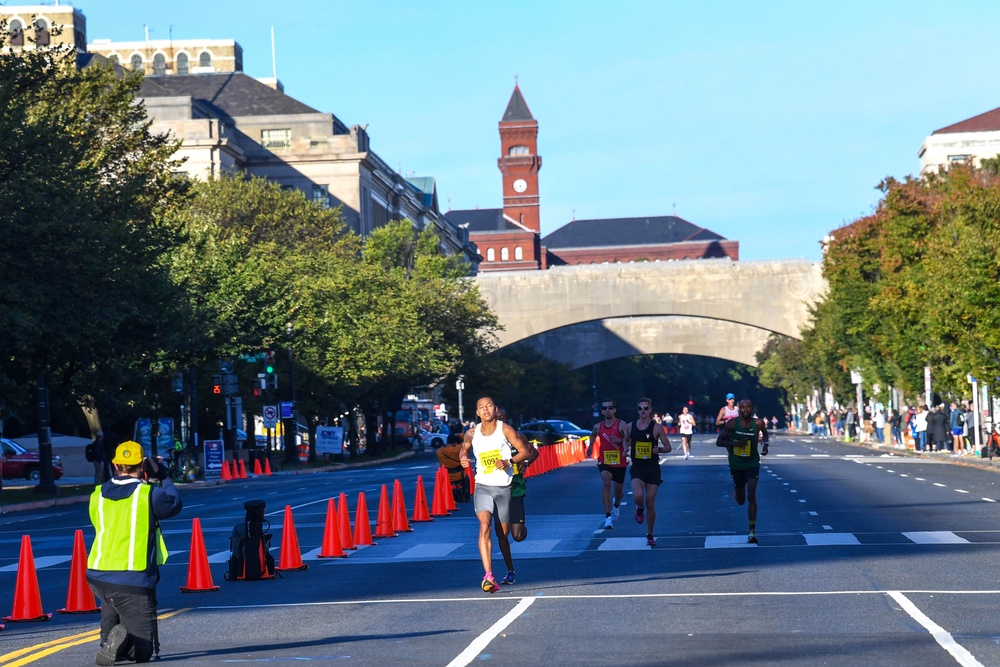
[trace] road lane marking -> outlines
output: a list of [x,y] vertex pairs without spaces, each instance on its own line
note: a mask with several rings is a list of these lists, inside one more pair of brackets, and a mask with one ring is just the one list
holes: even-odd
[[915,532],[902,532],[903,535],[915,543],[920,544],[968,544],[969,541],[949,531],[919,531]]
[[859,545],[860,543],[853,533],[822,533],[818,534],[812,533],[807,533],[803,535],[808,546],[850,545]]
[[444,557],[450,554],[457,549],[463,546],[464,543],[425,543],[416,545],[407,549],[394,557],[401,559],[408,559],[406,558],[418,559],[439,557]]
[[939,483],[933,483],[935,487],[936,486],[939,487],[946,488],[946,485]]
[[911,601],[898,591],[891,591],[887,594],[894,599],[900,607],[929,632],[938,644],[954,657],[958,663],[964,667],[984,667],[981,663],[966,649],[955,641],[952,635],[935,623],[914,605]]
[[448,664],[448,667],[463,667],[470,664],[488,646],[490,642],[530,607],[537,597],[525,597],[509,612],[488,629],[476,638],[467,648]]
[[955,489],[955,491],[959,493],[968,494],[969,492],[965,490],[959,489]]
[[996,500],[989,498],[985,498],[985,497],[981,499],[987,502],[991,502],[992,503],[997,502]]
[[[42,556],[34,558],[34,564],[36,569],[57,565],[71,560],[71,556]],[[0,572],[16,572],[18,569],[19,563],[14,563],[14,564],[2,567],[0,567]]]
[[725,535],[721,536],[706,536],[705,541],[705,548],[758,548],[759,544],[751,544],[747,543],[746,538],[741,535]]

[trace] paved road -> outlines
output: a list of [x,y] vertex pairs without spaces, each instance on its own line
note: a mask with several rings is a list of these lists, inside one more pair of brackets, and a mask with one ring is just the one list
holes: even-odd
[[[644,529],[633,521],[630,497],[614,530],[602,530],[598,475],[591,461],[530,479],[527,499],[529,539],[514,546],[518,583],[492,596],[481,593],[475,519],[467,503],[457,512],[336,560],[317,560],[328,498],[345,492],[353,511],[358,493],[364,491],[373,523],[381,485],[401,480],[411,512],[417,474],[431,491],[435,463],[430,453],[380,467],[242,481],[220,487],[184,490],[185,512],[164,524],[172,554],[159,588],[163,658],[192,664],[265,663],[464,665],[483,660],[502,665],[826,665],[1000,665],[1000,635],[996,621],[1000,590],[993,565],[1000,555],[1000,477],[995,472],[936,460],[892,455],[805,436],[777,438],[760,476],[759,546],[746,545],[746,510],[733,504],[725,459],[710,436],[696,436],[693,459],[664,455],[656,548],[645,546]],[[8,515],[0,518],[0,612],[11,604],[21,534],[31,534],[44,610],[64,606],[73,530],[90,531],[83,504]],[[229,583],[222,580],[230,530],[242,515],[242,500],[253,497],[266,499],[276,555],[281,544],[284,505],[291,505],[303,558],[311,567],[271,582]],[[9,624],[0,636],[0,665],[93,665],[95,616],[57,616],[47,623]],[[183,594],[191,520],[200,517],[218,593]]]

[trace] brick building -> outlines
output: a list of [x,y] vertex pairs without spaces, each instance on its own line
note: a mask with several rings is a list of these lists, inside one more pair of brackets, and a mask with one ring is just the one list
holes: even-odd
[[538,175],[542,162],[537,150],[538,123],[532,115],[519,88],[516,84],[499,125],[502,152],[497,162],[502,175],[503,208],[497,209],[451,210],[445,216],[456,226],[467,228],[483,259],[479,266],[480,271],[544,269],[554,265],[676,260],[710,258],[739,259],[739,243],[676,216],[657,216],[584,220],[573,220],[543,238],[540,232],[540,196]]

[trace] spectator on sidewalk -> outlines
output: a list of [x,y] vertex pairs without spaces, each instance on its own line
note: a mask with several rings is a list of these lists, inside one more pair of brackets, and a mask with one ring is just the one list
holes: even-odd
[[944,404],[937,406],[927,414],[927,429],[929,441],[933,444],[935,451],[943,451],[950,450],[952,446],[952,442],[948,428],[948,419],[944,411]]
[[927,420],[928,414],[926,405],[917,405],[913,418],[914,424],[914,431],[916,443],[915,447],[917,451],[931,451],[932,449],[928,441],[927,426]]
[[899,446],[903,444],[901,427],[902,421],[902,416],[894,407],[890,414],[889,421],[894,445]]
[[857,435],[857,414],[854,407],[849,407],[845,419],[845,426],[847,430],[848,437],[852,442]]
[[878,444],[883,444],[883,438],[886,421],[884,409],[876,409],[874,416],[874,429],[875,438]]

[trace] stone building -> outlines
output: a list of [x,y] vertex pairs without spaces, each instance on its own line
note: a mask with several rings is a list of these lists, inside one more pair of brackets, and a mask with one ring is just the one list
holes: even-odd
[[133,70],[141,70],[147,75],[177,75],[243,71],[243,58],[242,47],[233,40],[153,40],[126,42],[114,42],[109,39],[99,39],[87,44],[86,48],[89,53],[100,55]]
[[925,139],[918,154],[920,161],[920,172],[922,176],[943,169],[954,163],[971,163],[978,168],[984,158],[993,158],[1000,154],[1000,107],[958,122],[935,131]]
[[82,12],[68,5],[25,5],[21,6],[0,6],[0,20],[6,24],[6,34],[2,51],[15,52],[27,49],[60,45],[68,45],[76,49],[78,53],[86,53],[86,18]]

